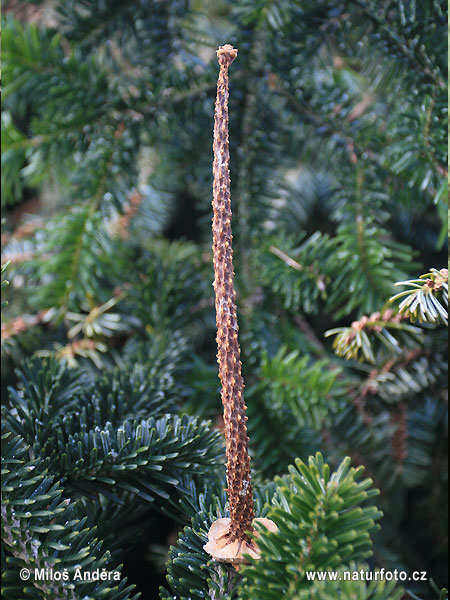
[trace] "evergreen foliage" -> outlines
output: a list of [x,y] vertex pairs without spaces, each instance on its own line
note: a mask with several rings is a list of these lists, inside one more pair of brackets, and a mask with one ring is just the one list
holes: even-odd
[[[9,280],[3,279],[1,281],[1,291],[5,290],[9,284]],[[3,274],[7,269],[9,265],[9,262],[6,263],[1,265],[1,274],[3,277]],[[2,300],[1,305],[2,309],[7,306],[8,302]]]
[[371,555],[371,544],[370,532],[375,529],[375,521],[383,515],[373,506],[358,506],[378,493],[376,489],[367,491],[373,481],[368,479],[356,483],[361,471],[349,468],[350,459],[344,460],[333,475],[321,455],[317,454],[315,458],[310,457],[308,467],[300,460],[296,460],[296,468],[290,467],[290,474],[278,481],[274,499],[274,507],[268,514],[279,524],[279,535],[266,535],[260,544],[262,551],[261,566],[251,560],[251,567],[243,567],[242,598],[255,598],[300,597],[302,591],[308,591],[309,586],[305,576],[306,571],[334,570],[352,560],[362,560]]
[[[446,246],[448,228],[447,175],[446,9],[442,0],[324,0],[152,1],[58,0],[54,2],[4,2],[2,28],[3,88],[2,125],[2,535],[3,595],[7,598],[160,598],[364,600],[437,599],[446,596],[446,465],[448,276]],[[262,558],[236,570],[210,560],[203,548],[209,527],[217,517],[227,516],[216,353],[211,240],[211,180],[213,111],[217,73],[216,48],[227,42],[240,49],[230,80],[230,141],[234,250],[238,316],[256,515],[272,517],[281,531],[261,534]],[[375,572],[380,568],[427,572],[428,582],[306,581],[306,570]],[[121,572],[121,581],[20,581],[20,568],[64,569],[73,575],[78,568]],[[165,565],[162,573],[154,567],[156,548]]]
[[[435,268],[430,273],[420,276],[420,279],[403,282],[399,282],[395,285],[409,285],[411,289],[395,295],[391,301],[404,297],[399,306],[399,312],[410,318],[411,322],[415,322],[418,318],[420,322],[431,323],[443,323],[448,326],[448,269],[442,269],[438,272]],[[428,279],[423,283],[424,278]]]

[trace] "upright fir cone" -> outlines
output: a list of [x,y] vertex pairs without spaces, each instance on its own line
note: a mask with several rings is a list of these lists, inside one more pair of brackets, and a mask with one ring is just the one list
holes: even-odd
[[[232,256],[231,209],[229,163],[228,128],[228,69],[239,52],[228,44],[217,49],[217,55],[220,66],[215,107],[213,178],[213,249],[215,278],[214,283],[216,314],[219,375],[222,385],[221,394],[224,411],[227,465],[227,477],[230,518],[219,519],[212,524],[208,535],[209,541],[203,548],[215,559],[232,563],[244,562],[243,553],[259,558],[259,549],[248,533],[253,531],[254,513],[247,431],[241,367],[236,308]],[[276,525],[268,519],[255,519],[271,530],[277,530]]]

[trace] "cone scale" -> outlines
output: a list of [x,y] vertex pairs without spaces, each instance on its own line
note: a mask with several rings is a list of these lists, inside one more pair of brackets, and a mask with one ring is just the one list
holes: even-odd
[[240,351],[238,339],[238,326],[235,297],[232,242],[228,125],[228,69],[237,56],[238,51],[228,44],[217,49],[217,56],[220,67],[214,116],[213,209],[212,230],[213,234],[214,282],[219,373],[225,430],[227,467],[227,489],[229,504],[230,518],[219,519],[212,524],[208,536],[209,541],[203,548],[217,560],[233,563],[244,562],[243,554],[249,554],[255,558],[259,557],[259,550],[255,541],[249,534],[253,532],[254,521],[259,521],[269,529],[277,528],[270,519],[254,519],[254,511],[247,429],[243,391],[244,385],[241,370]]

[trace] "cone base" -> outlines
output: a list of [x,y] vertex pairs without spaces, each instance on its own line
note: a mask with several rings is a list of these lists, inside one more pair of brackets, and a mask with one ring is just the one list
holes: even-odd
[[[247,554],[256,559],[260,559],[260,550],[255,540],[248,540],[237,539],[230,542],[229,533],[231,522],[231,518],[222,518],[217,520],[212,524],[208,533],[208,542],[203,547],[206,552],[211,555],[213,559],[222,562],[230,563],[234,565],[238,565],[247,562],[243,555]],[[254,518],[252,525],[260,523],[270,531],[277,532],[278,528],[274,522],[266,518]],[[254,533],[256,538],[260,536],[260,532],[255,530]]]

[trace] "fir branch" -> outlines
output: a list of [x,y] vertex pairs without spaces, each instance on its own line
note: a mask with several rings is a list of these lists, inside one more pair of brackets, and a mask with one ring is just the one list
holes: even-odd
[[266,388],[264,392],[267,397],[266,401],[275,413],[280,412],[289,408],[292,415],[295,419],[299,428],[310,427],[318,431],[325,426],[332,414],[338,410],[339,404],[339,389],[336,385],[340,370],[326,360],[311,362],[308,356],[301,356],[298,351],[289,352],[286,347],[281,347],[275,356],[269,358],[264,352],[261,362],[261,376]]
[[334,473],[330,474],[329,466],[324,463],[321,454],[309,458],[308,465],[297,459],[295,467],[290,467],[288,476],[276,479],[277,489],[269,515],[278,523],[279,533],[262,532],[261,537],[261,562],[250,561],[250,565],[242,568],[243,579],[239,587],[239,597],[243,599],[258,598],[269,600],[282,597],[293,598],[303,590],[307,591],[311,587],[305,576],[307,571],[330,570],[347,565],[351,561],[367,558],[371,553],[370,533],[379,528],[375,523],[383,514],[373,506],[359,506],[377,494],[378,490],[370,489],[372,483],[370,479],[359,481],[363,469],[350,469],[350,458],[345,459]]
[[[1,330],[2,340],[7,340],[15,336],[16,336],[30,328],[45,322],[46,315],[46,311],[41,311],[40,313],[33,315],[24,314],[8,321],[3,321],[1,325]],[[5,305],[7,305],[6,301]]]
[[[417,71],[437,85],[442,88],[446,87],[444,80],[430,58],[426,53],[423,44],[412,44],[411,41],[399,34],[399,30],[395,31],[385,19],[375,14],[374,7],[369,3],[363,2],[360,0],[351,0],[354,4],[361,8],[363,14],[376,25],[376,31],[391,45],[399,50],[408,60],[410,67]],[[403,0],[400,0],[399,7],[403,6]]]
[[[2,295],[4,290],[8,287],[9,283],[9,281],[5,279],[3,279],[3,275],[6,271],[9,265],[10,265],[10,261],[8,261],[1,265],[1,277],[2,275],[1,284],[1,289]],[[5,308],[8,304],[8,302],[3,300],[3,298],[2,297],[1,304],[1,309]],[[3,336],[3,326],[4,324],[2,322],[2,338]]]
[[[102,542],[95,537],[95,528],[85,528],[86,519],[77,519],[74,513],[75,507],[65,495],[62,486],[48,471],[43,459],[29,460],[29,450],[21,439],[2,429],[2,539],[14,558],[15,574],[15,586],[26,588],[31,584],[41,597],[57,600],[64,598],[78,599],[79,594],[106,594],[113,600],[137,600],[138,596],[132,593],[134,586],[127,586],[126,578],[117,583],[109,581],[97,581],[85,582],[81,580],[43,579],[35,578],[35,569],[66,569],[72,578],[76,569],[95,570],[120,568],[112,562],[110,552],[102,550]],[[21,584],[18,576],[20,567],[27,567],[31,573],[30,581]],[[3,590],[6,594],[12,582],[8,582]],[[22,485],[25,477],[27,486]]]
[[399,312],[408,318],[414,323],[418,320],[422,323],[444,324],[448,326],[448,270],[444,268],[439,271],[433,268],[430,272],[422,275],[418,279],[396,282],[396,286],[407,285],[409,289],[391,297],[390,302],[403,298],[399,306]]
[[[404,346],[412,343],[417,344],[421,339],[421,330],[416,327],[403,323],[404,317],[400,314],[388,309],[381,314],[378,312],[371,315],[361,317],[358,321],[354,321],[350,327],[333,328],[325,332],[325,337],[335,336],[332,346],[336,354],[348,360],[352,359],[365,360],[371,363],[375,363],[376,359],[371,338],[376,338],[390,353],[399,354],[404,351]],[[391,331],[395,333],[397,337],[392,336]]]

